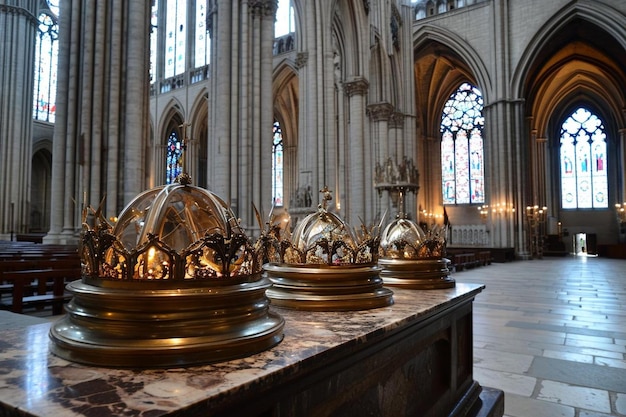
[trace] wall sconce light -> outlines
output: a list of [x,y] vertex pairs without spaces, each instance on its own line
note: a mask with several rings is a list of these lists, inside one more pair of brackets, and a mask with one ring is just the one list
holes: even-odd
[[492,206],[486,205],[479,206],[478,208],[482,220],[486,221],[489,216],[490,211],[492,215],[507,216],[512,214],[516,211],[512,203],[498,203]]
[[626,203],[621,203],[623,204],[615,204],[616,212],[617,219],[619,223],[626,223]]
[[480,212],[481,219],[484,221],[486,221],[489,213],[489,205],[483,205],[478,207],[478,211]]

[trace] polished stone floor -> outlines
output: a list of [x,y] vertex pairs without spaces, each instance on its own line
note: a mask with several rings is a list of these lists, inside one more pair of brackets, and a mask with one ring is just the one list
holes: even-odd
[[451,274],[457,282],[485,283],[486,289],[476,297],[474,305],[474,378],[482,385],[502,389],[505,393],[505,417],[601,417],[626,415],[626,260],[609,259],[581,256],[566,256],[494,264]]

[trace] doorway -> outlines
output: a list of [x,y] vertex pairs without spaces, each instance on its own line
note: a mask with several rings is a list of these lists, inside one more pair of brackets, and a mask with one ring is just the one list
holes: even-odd
[[596,234],[578,233],[573,235],[573,242],[574,254],[578,256],[597,256],[597,251]]

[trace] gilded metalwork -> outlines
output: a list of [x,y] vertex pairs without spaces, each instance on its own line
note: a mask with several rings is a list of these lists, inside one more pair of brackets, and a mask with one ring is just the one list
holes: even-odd
[[257,253],[231,211],[221,199],[208,191],[190,185],[188,177],[182,177],[178,183],[160,187],[141,193],[120,215],[115,224],[109,222],[99,210],[84,207],[81,252],[83,278],[66,286],[74,296],[66,309],[68,314],[51,327],[51,351],[66,359],[94,365],[130,367],[177,366],[212,362],[244,356],[270,348],[282,340],[284,321],[279,315],[269,311],[269,300],[265,294],[271,283],[262,273],[262,253]]
[[380,225],[367,227],[363,224],[358,233],[335,214],[327,211],[327,202],[332,199],[330,192],[326,186],[322,191],[323,198],[317,212],[310,214],[299,223],[292,234],[275,219],[271,217],[266,229],[258,241],[258,251],[262,251],[267,262],[264,267],[266,276],[272,281],[273,286],[267,290],[267,295],[271,300],[273,305],[290,308],[310,310],[360,310],[387,306],[393,303],[392,292],[384,287],[377,264],[380,241]]
[[417,192],[419,188],[419,174],[412,161],[405,157],[401,164],[395,164],[392,159],[388,158],[384,165],[377,164],[375,172],[375,186],[379,192],[388,191],[393,203],[399,207],[399,211],[395,219],[384,228],[381,237],[378,265],[382,268],[380,275],[383,279],[385,285],[416,289],[434,289],[455,287],[455,281],[450,277],[449,260],[445,258],[446,254],[446,227],[435,225],[425,231],[405,215],[405,203],[404,199],[406,192]]

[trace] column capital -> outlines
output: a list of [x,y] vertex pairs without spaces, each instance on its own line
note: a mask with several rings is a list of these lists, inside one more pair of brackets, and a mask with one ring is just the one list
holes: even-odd
[[248,8],[250,13],[255,17],[275,17],[276,12],[277,8],[277,0],[248,0]]
[[343,86],[345,93],[348,97],[355,95],[365,95],[369,88],[369,84],[367,80],[363,78],[356,78],[349,81],[344,81]]
[[385,102],[377,103],[368,105],[366,110],[369,117],[374,121],[382,121],[389,120],[393,112],[394,108],[392,104]]
[[400,129],[404,127],[404,123],[405,115],[402,113],[398,112],[394,112],[390,115],[389,122],[392,128]]

